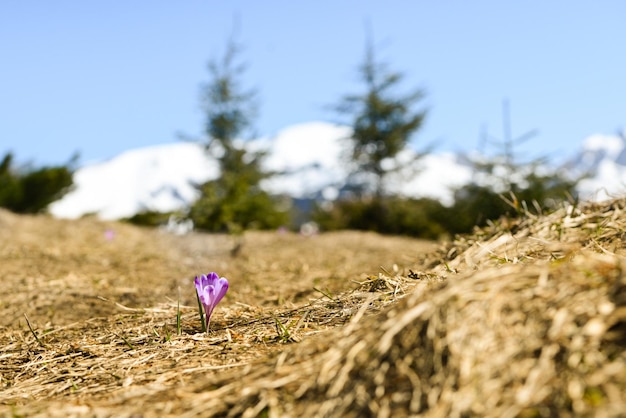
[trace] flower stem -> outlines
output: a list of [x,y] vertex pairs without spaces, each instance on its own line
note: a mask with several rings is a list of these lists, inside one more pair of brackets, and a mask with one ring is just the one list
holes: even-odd
[[203,307],[198,294],[196,291],[197,302],[198,304],[198,310],[200,318],[200,320],[202,328],[202,332],[207,332],[208,334],[208,328],[206,323],[205,323]]

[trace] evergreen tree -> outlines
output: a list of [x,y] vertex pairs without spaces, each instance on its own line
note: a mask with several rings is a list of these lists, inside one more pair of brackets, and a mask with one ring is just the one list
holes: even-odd
[[559,170],[547,169],[547,158],[537,158],[524,162],[520,160],[516,147],[536,134],[535,130],[529,132],[516,138],[511,137],[510,120],[508,101],[503,102],[504,139],[496,139],[489,141],[498,148],[494,156],[474,158],[471,162],[474,170],[474,181],[455,191],[455,202],[451,212],[455,214],[448,228],[453,232],[470,232],[474,226],[483,226],[490,220],[494,220],[502,216],[515,217],[529,213],[555,209],[564,200],[576,197],[576,186],[581,178],[574,178]]
[[4,207],[17,213],[37,213],[45,210],[49,204],[59,199],[70,190],[73,183],[73,167],[77,160],[78,156],[73,157],[68,164],[60,166],[44,167],[36,169],[22,170],[16,170],[13,166],[13,157],[12,153],[7,153],[0,163],[0,207]]
[[379,197],[385,195],[385,178],[390,172],[402,168],[397,159],[398,154],[405,149],[413,133],[420,129],[426,114],[426,111],[414,111],[413,106],[424,97],[423,91],[418,89],[404,96],[394,94],[394,90],[403,79],[403,75],[396,72],[390,72],[385,64],[376,60],[373,46],[368,41],[364,61],[359,67],[359,77],[365,85],[365,93],[344,96],[337,108],[338,112],[350,116],[353,129],[350,158],[355,165],[352,177],[354,182],[353,187],[362,194],[373,193]]
[[9,152],[4,156],[0,165],[0,207],[11,209],[15,208],[21,202],[21,187],[18,179],[12,169],[13,158],[13,154]]
[[207,138],[205,144],[207,152],[211,154],[217,159],[220,169],[220,176],[199,186],[201,196],[191,207],[190,216],[197,228],[211,231],[238,232],[248,228],[269,228],[278,226],[286,221],[286,214],[277,210],[274,200],[260,187],[261,181],[270,175],[263,171],[261,165],[265,152],[249,151],[240,139],[250,130],[256,111],[255,101],[256,92],[244,90],[241,85],[241,78],[245,70],[245,66],[237,62],[239,47],[231,40],[222,59],[210,61],[209,68],[212,80],[203,90],[206,119],[205,133]]

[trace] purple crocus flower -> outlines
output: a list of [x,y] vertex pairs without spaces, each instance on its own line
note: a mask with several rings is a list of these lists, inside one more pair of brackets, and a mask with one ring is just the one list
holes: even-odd
[[209,331],[210,318],[214,309],[227,292],[229,285],[227,278],[220,278],[217,273],[212,272],[207,275],[196,276],[195,281],[195,285],[198,296],[205,312],[206,330]]

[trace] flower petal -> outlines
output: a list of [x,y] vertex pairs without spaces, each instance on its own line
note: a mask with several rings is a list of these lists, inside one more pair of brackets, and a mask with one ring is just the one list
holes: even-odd
[[213,298],[209,287],[206,287],[199,292],[199,297],[202,304],[205,308],[205,311],[209,309],[213,305],[212,300]]
[[217,280],[219,280],[219,278],[218,274],[214,272],[210,272],[207,276],[205,276],[207,281],[207,285],[214,285]]
[[229,284],[227,279],[222,277],[217,281],[215,285],[213,290],[214,290],[213,300],[215,305],[216,305],[220,302],[227,292],[229,287]]
[[202,276],[196,276],[194,281],[196,289],[198,293],[199,296],[203,287],[202,284]]

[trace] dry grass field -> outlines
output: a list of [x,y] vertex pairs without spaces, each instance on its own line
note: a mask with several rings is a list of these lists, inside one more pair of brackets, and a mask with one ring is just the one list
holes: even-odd
[[[368,294],[369,282],[384,270],[405,274],[436,248],[429,242],[352,232],[304,236],[286,233],[247,233],[236,257],[231,252],[240,241],[223,235],[193,234],[181,237],[159,231],[115,223],[104,223],[91,219],[64,221],[42,216],[19,216],[0,210],[0,276],[3,288],[0,297],[0,413],[7,416],[100,416],[164,416],[168,407],[174,416],[187,408],[181,398],[180,407],[157,405],[158,392],[182,389],[209,376],[219,376],[229,369],[237,370],[328,329],[344,325],[362,301],[355,294]],[[230,280],[230,291],[214,313],[210,335],[201,334],[193,277],[213,270]],[[181,315],[180,336],[176,322],[179,302]],[[381,306],[396,299],[391,297],[377,303]],[[116,401],[125,405],[118,410]]]
[[[197,234],[174,236],[155,230],[93,220],[63,221],[43,216],[18,216],[0,210],[0,417],[168,417],[223,416],[266,417],[471,417],[623,416],[626,409],[626,246],[626,200],[608,202],[567,207],[549,215],[496,224],[443,246],[413,239],[354,232],[330,233],[308,237],[286,233],[246,233],[240,251],[232,251],[238,242],[227,236]],[[193,284],[194,275],[215,271],[230,280],[230,290],[213,315],[210,334],[201,333]]]

